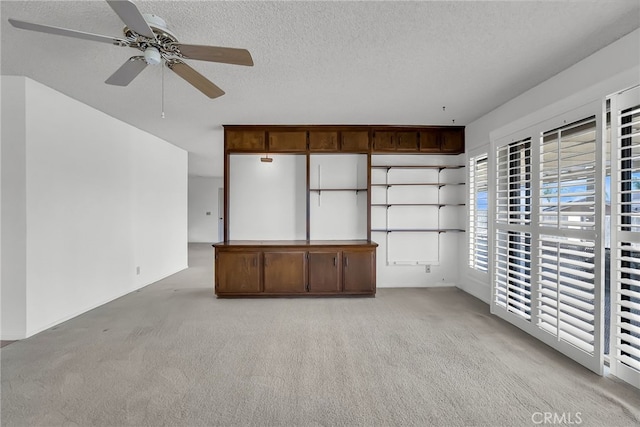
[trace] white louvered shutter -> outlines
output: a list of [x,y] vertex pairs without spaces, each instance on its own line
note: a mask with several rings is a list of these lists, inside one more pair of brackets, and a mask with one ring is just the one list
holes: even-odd
[[469,161],[469,222],[468,226],[469,250],[468,257],[469,267],[481,272],[488,272],[488,174],[488,155],[485,153],[478,156],[471,157]]
[[531,213],[531,140],[527,139],[505,145],[496,149],[495,216],[496,224],[494,246],[494,268],[493,301],[494,305],[527,321],[531,320],[531,235],[530,231]]
[[596,345],[596,333],[598,325],[596,318],[596,305],[601,298],[595,294],[600,291],[600,287],[596,288],[596,274],[599,267],[595,257],[600,256],[600,248],[596,246],[596,194],[597,127],[595,116],[545,132],[541,136],[540,157],[539,229],[538,264],[538,328],[552,335],[559,341],[570,345],[585,353],[587,357],[594,356],[599,349]]
[[612,374],[640,388],[640,88],[636,88],[611,97],[612,170],[612,207],[611,278],[611,308],[612,312],[610,357]]

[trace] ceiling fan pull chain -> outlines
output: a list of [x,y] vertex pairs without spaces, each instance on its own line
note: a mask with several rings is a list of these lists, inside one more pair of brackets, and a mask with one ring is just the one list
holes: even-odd
[[161,86],[162,87],[161,94],[161,110],[162,110],[161,114],[161,118],[163,119],[165,118],[164,105],[164,64],[162,64],[161,67],[162,67],[161,76],[161,81],[162,79]]

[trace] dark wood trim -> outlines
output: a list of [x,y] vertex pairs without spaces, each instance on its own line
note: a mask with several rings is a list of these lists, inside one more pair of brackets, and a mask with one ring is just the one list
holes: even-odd
[[310,241],[310,224],[311,220],[310,209],[310,193],[311,195],[310,186],[310,154],[307,150],[306,157],[306,239]]
[[230,172],[230,158],[227,150],[226,129],[224,133],[225,135],[224,147],[225,149],[224,161],[223,194],[223,200],[224,204],[223,209],[223,241],[228,241],[230,236],[229,235],[229,198]]

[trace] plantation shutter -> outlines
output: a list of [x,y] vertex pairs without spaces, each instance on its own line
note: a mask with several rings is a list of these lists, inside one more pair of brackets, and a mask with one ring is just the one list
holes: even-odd
[[596,245],[596,220],[599,216],[596,209],[597,187],[596,169],[598,146],[596,116],[544,132],[541,138],[540,161],[539,225],[540,229],[538,255],[538,319],[537,324],[539,328],[553,336],[561,345],[567,343],[569,351],[574,352],[574,348],[584,353],[582,359],[593,358],[593,365],[598,363],[600,332],[596,308],[600,301],[601,286],[596,287],[596,278],[601,279],[598,273],[599,263],[595,260],[601,256],[601,245]]
[[530,231],[531,213],[531,139],[525,139],[500,147],[496,151],[495,219],[496,225],[494,247],[494,271],[493,306],[513,314],[527,321],[531,321],[531,235]]
[[493,246],[491,312],[513,324],[600,375],[603,369],[603,247],[604,180],[601,114],[602,102],[593,102],[499,139],[494,144],[496,159],[493,180],[492,221],[489,225]]
[[488,272],[488,174],[488,155],[485,153],[478,156],[469,158],[469,222],[468,226],[469,234],[469,267],[481,272]]
[[612,185],[611,211],[612,221],[611,264],[611,308],[612,312],[611,331],[610,366],[613,374],[640,389],[640,88],[636,88],[611,97]]

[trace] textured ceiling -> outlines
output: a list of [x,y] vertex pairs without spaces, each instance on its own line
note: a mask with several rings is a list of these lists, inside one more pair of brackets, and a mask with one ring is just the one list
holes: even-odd
[[586,1],[395,2],[336,2],[136,1],[141,12],[162,16],[181,42],[246,48],[253,54],[254,68],[194,61],[187,62],[227,92],[223,97],[211,101],[169,70],[164,71],[164,109],[166,117],[162,120],[162,67],[149,67],[126,88],[110,86],[103,83],[125,60],[139,51],[104,44],[15,29],[6,22],[10,18],[119,37],[123,24],[105,1],[1,1],[1,71],[3,75],[24,75],[188,150],[190,175],[222,176],[222,124],[267,123],[294,124],[453,124],[465,125],[640,26],[640,0]]

